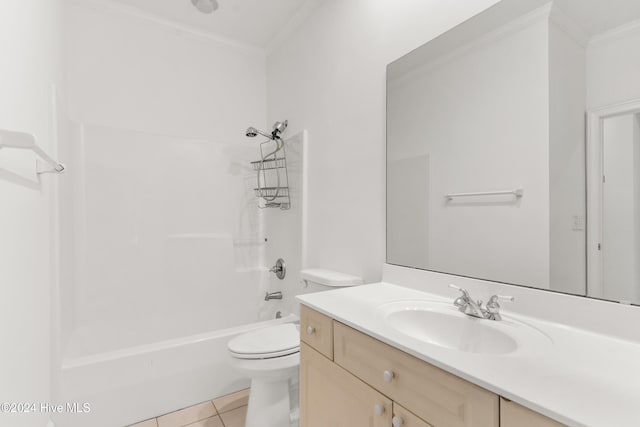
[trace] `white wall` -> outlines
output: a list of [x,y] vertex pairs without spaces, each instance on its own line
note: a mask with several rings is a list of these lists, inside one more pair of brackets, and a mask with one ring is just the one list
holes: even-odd
[[229,44],[182,31],[92,2],[70,0],[65,26],[66,32],[65,64],[68,86],[69,112],[72,119],[84,123],[105,124],[115,128],[144,131],[175,136],[205,138],[236,143],[245,142],[244,131],[248,126],[266,126],[266,98],[265,55],[261,50],[240,44]]
[[[304,190],[304,171],[306,143],[306,132],[300,132],[292,135],[288,130],[285,134],[285,143],[288,183],[291,205],[289,210],[281,210],[277,208],[262,209],[266,241],[265,246],[265,262],[267,267],[274,266],[278,258],[283,258],[286,264],[287,274],[283,280],[278,279],[275,274],[269,272],[269,279],[264,290],[270,292],[283,291],[283,299],[264,302],[261,308],[262,317],[273,318],[276,311],[299,314],[299,306],[294,297],[300,293],[301,287],[299,271],[304,267],[306,246],[303,240],[304,206],[305,201]],[[273,185],[275,181],[268,181],[266,185]]]
[[260,219],[252,191],[256,179],[248,161],[257,159],[258,143],[243,136],[247,126],[266,127],[266,76],[264,51],[187,32],[96,2],[69,0],[65,15],[65,64],[69,119],[76,125],[65,147],[74,161],[68,175],[65,219],[70,225],[63,237],[75,236],[73,244],[65,246],[67,258],[76,266],[65,265],[64,299],[65,327],[75,332],[62,334],[70,339],[66,355],[74,357],[257,321],[261,300],[260,283],[266,276],[261,255],[264,245]]
[[585,142],[585,107],[586,103],[585,72],[585,50],[584,39],[571,34],[567,29],[568,21],[559,21],[559,11],[553,10],[549,28],[549,219],[549,266],[549,287],[554,290],[582,295],[586,294],[586,259],[585,255],[586,233]]
[[[0,291],[0,334],[3,349],[0,353],[0,402],[48,402],[50,394],[50,303],[51,299],[50,258],[50,207],[53,176],[44,176],[39,184],[29,185],[14,174],[33,179],[34,157],[29,153],[18,154],[2,149],[0,153],[0,236]],[[52,134],[52,105],[51,84],[59,84],[59,3],[52,0],[25,0],[16,2],[0,1],[0,71],[0,128],[30,132],[38,135],[38,143],[46,150],[56,154]],[[0,414],[0,425],[44,427],[46,414]]]
[[[388,161],[390,165],[402,160],[424,156],[429,156],[429,211],[408,210],[407,215],[429,218],[429,262],[415,265],[426,269],[531,286],[548,287],[549,283],[549,70],[549,32],[548,13],[544,11],[533,20],[529,17],[521,22],[513,22],[467,45],[457,47],[456,51],[432,57],[420,67],[398,76],[388,83]],[[520,187],[525,188],[524,197],[502,196],[446,200],[444,194],[510,189]],[[394,187],[390,181],[387,200],[393,200],[394,194],[409,191],[404,185]],[[405,203],[388,207],[389,212],[404,212],[408,207]],[[396,256],[388,246],[388,259],[391,263]]]
[[634,23],[601,35],[594,38],[587,49],[587,108],[596,108],[631,100],[640,99],[640,81],[637,71],[640,67],[640,21]]
[[[386,262],[392,264],[428,268],[431,260],[429,247],[431,242],[429,229],[431,224],[430,205],[430,190],[431,186],[430,158],[429,154],[410,156],[406,158],[392,159],[391,153],[387,153],[388,161],[386,174],[387,178],[387,211]],[[394,139],[392,115],[397,116],[390,111],[389,116],[388,137]],[[393,102],[389,99],[389,106],[392,110]],[[438,202],[437,207],[442,208]]]
[[384,261],[385,154],[385,77],[387,64],[473,15],[494,4],[496,0],[480,0],[471,2],[460,0],[404,0],[391,3],[381,0],[325,0],[305,23],[282,42],[272,48],[267,58],[268,92],[268,109],[270,121],[289,118],[292,134],[301,129],[309,130],[309,158],[308,264],[359,275],[369,282],[381,279],[381,266]]

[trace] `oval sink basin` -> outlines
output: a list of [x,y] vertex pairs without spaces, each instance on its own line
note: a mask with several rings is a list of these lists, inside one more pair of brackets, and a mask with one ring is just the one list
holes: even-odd
[[387,323],[400,333],[418,340],[441,347],[464,352],[495,355],[512,353],[528,342],[532,344],[538,344],[542,335],[539,331],[522,323],[509,319],[498,321],[477,318],[466,315],[460,312],[451,304],[427,301],[399,301],[379,307]]

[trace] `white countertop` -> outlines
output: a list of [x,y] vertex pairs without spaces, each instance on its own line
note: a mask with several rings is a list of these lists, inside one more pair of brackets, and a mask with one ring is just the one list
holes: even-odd
[[[378,283],[299,296],[302,303],[343,323],[477,385],[567,425],[597,427],[640,427],[640,345],[636,342],[608,336],[569,326],[520,315],[503,308],[504,320],[512,319],[530,325],[548,337],[548,345],[502,355],[493,355],[470,353],[441,347],[407,336],[390,326],[378,308],[382,304],[398,301],[426,300],[452,303],[452,299],[429,293],[387,283]],[[640,325],[629,325],[637,329]]]

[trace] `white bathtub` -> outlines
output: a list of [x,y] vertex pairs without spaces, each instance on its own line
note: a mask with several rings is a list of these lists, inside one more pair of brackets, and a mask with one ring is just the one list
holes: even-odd
[[270,325],[298,321],[297,315],[290,315],[280,319],[271,320],[233,328],[174,339],[85,357],[67,358],[63,360],[60,376],[60,387],[57,391],[58,403],[65,404],[69,402],[90,405],[90,412],[83,413],[52,415],[56,427],[121,427],[249,387],[249,380],[241,377],[229,367],[226,345],[231,338],[245,332]]

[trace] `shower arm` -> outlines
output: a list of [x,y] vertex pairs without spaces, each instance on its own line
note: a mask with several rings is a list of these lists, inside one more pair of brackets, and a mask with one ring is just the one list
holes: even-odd
[[266,133],[258,129],[255,129],[254,127],[255,132],[256,132],[260,135],[265,137],[271,140],[274,140],[274,136],[271,134]]

